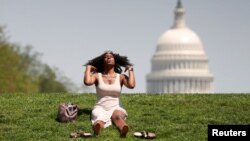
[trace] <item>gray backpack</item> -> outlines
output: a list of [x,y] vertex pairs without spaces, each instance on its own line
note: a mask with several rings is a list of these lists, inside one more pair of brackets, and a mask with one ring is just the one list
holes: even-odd
[[57,120],[60,122],[71,122],[75,121],[79,110],[78,106],[74,104],[68,103],[63,103],[59,105],[58,109]]

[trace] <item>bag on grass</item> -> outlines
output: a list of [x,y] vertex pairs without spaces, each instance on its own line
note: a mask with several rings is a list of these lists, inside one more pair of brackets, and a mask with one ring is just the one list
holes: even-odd
[[79,110],[78,106],[74,104],[68,103],[63,103],[59,105],[58,110],[57,118],[59,122],[71,122],[75,121]]

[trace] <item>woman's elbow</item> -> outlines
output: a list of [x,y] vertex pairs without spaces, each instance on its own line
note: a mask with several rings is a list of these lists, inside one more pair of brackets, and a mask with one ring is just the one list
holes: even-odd
[[130,89],[134,89],[135,87],[136,86],[131,86]]
[[129,87],[130,89],[134,89],[135,88],[135,84],[133,84],[129,85]]
[[89,86],[93,84],[89,81],[84,80],[83,83],[87,86]]

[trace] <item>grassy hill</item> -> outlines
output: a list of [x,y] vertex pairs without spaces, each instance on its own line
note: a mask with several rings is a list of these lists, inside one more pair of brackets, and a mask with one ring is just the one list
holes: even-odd
[[[250,94],[216,94],[212,95],[208,94],[178,94],[164,95],[142,94],[135,94],[133,95],[122,95],[121,99],[123,106],[127,111],[129,115],[127,122],[130,128],[128,135],[125,139],[119,137],[119,134],[117,130],[114,126],[104,129],[98,137],[89,138],[88,140],[112,141],[119,140],[142,140],[134,137],[132,132],[145,130],[148,131],[155,132],[158,137],[154,140],[175,141],[207,141],[207,128],[208,124],[250,124]],[[92,133],[90,118],[91,109],[95,102],[95,94],[89,94],[77,95],[71,94],[56,94],[0,94],[0,140],[33,140],[35,141],[40,140],[62,141],[75,140],[85,140],[84,138],[70,139],[69,134],[76,130],[81,130]],[[57,109],[59,104],[64,102],[71,102],[79,105],[81,111],[75,123],[60,123],[56,121]]]

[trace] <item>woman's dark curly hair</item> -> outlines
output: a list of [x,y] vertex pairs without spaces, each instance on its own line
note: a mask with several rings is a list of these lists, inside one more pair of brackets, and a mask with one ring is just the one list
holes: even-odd
[[133,66],[133,64],[131,64],[127,57],[128,56],[122,56],[118,55],[120,54],[114,53],[111,51],[106,51],[101,55],[99,56],[94,58],[94,59],[88,61],[85,65],[85,66],[90,65],[91,65],[97,68],[97,72],[103,72],[104,70],[104,66],[103,64],[104,60],[104,56],[108,53],[112,54],[114,56],[115,62],[114,70],[116,73],[120,73],[122,72],[122,68],[120,67],[126,67],[128,65]]

